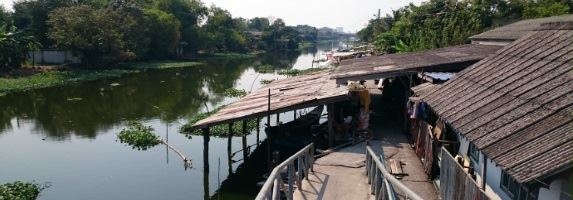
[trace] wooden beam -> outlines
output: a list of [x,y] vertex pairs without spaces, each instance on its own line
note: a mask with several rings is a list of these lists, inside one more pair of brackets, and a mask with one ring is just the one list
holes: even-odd
[[245,162],[249,152],[248,153],[247,146],[247,140],[246,135],[248,134],[247,131],[247,122],[245,119],[243,122],[243,127],[242,142],[243,158],[243,162]]
[[228,138],[227,144],[228,162],[228,173],[229,175],[233,173],[232,168],[232,140],[233,132],[232,127],[233,129],[233,122],[229,123]]
[[327,105],[328,119],[328,127],[329,133],[328,135],[329,147],[333,147],[334,145],[334,126],[333,128],[334,120],[334,104],[332,103]]

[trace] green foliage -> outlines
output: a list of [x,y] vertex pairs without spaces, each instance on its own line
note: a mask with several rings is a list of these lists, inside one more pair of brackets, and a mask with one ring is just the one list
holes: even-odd
[[160,142],[159,136],[155,135],[154,129],[149,126],[142,125],[140,122],[128,122],[128,128],[124,129],[118,134],[118,138],[121,143],[126,143],[134,149],[141,150],[146,150],[159,144]]
[[247,95],[247,92],[243,89],[238,90],[240,89],[231,88],[228,88],[224,91],[224,95],[227,97],[243,97]]
[[181,25],[178,19],[172,14],[160,10],[150,9],[145,11],[147,18],[147,22],[150,29],[149,37],[151,38],[150,47],[150,56],[154,58],[164,59],[169,57],[175,54],[175,48],[179,42],[181,36],[180,29]]
[[255,67],[255,71],[259,73],[274,73],[275,69],[276,68],[272,65],[266,64],[262,64],[264,65],[260,65]]
[[269,27],[270,25],[268,18],[258,17],[256,17],[249,20],[248,19],[247,26],[249,30],[251,30],[262,31]]
[[554,16],[568,14],[571,10],[568,5],[559,1],[551,0],[542,0],[535,2],[529,2],[525,4],[523,12],[523,18],[529,19],[533,18],[537,18]]
[[267,85],[273,82],[274,80],[265,79],[261,79],[260,82],[261,84],[266,85]]
[[41,191],[51,186],[47,183],[42,185],[41,184],[17,181],[15,182],[7,183],[0,185],[0,199],[5,200],[32,200],[36,199],[39,195]]
[[76,50],[82,52],[88,63],[96,64],[112,64],[120,59],[120,55],[125,53],[122,27],[127,24],[131,24],[118,13],[112,10],[96,10],[84,4],[79,6],[66,7],[57,9],[50,13],[48,23],[51,27],[49,37],[54,41],[56,46],[60,48]]
[[[180,132],[190,138],[194,135],[202,135],[203,131],[199,129],[192,129],[192,125],[216,113],[225,106],[221,106],[209,112],[206,112],[198,114],[194,116],[190,119],[188,123],[181,127]],[[240,136],[248,134],[253,130],[257,128],[257,120],[247,120],[247,125],[246,129],[247,133],[243,133],[243,126],[242,122],[238,122],[234,123],[231,129],[234,136]],[[223,137],[228,136],[229,132],[229,125],[227,124],[214,125],[216,126],[209,127],[209,135],[217,137]]]
[[27,34],[19,30],[14,27],[7,28],[5,24],[0,23],[0,70],[5,69],[11,69],[20,67],[26,60],[29,51],[35,50],[39,48],[40,44],[36,41],[34,37]]
[[314,72],[321,71],[325,69],[326,68],[310,68],[302,70],[296,69],[292,69],[282,70],[277,73],[280,75],[284,75],[292,77],[293,76],[297,76],[307,74]]
[[130,68],[139,69],[160,69],[177,68],[190,67],[200,65],[204,64],[203,63],[197,62],[190,62],[166,60],[164,61],[154,61],[138,62],[130,63],[129,66]]
[[468,43],[468,37],[479,33],[493,26],[499,26],[525,18],[535,18],[566,14],[571,12],[570,6],[573,2],[569,0],[564,1],[550,0],[533,1],[527,0],[511,1],[501,0],[491,1],[469,0],[456,1],[442,0],[430,0],[418,6],[411,4],[394,11],[392,15],[370,20],[368,26],[356,33],[362,41],[372,42],[379,53],[409,52]]
[[117,78],[123,75],[138,72],[135,70],[123,70],[116,69],[112,70],[80,70],[60,71],[44,72],[24,77],[6,78],[8,77],[0,78],[0,93],[8,93],[32,89],[49,87],[83,81],[99,80],[100,79]]
[[262,39],[264,42],[267,49],[289,49],[293,50],[299,48],[299,44],[302,40],[301,36],[300,36],[299,32],[292,27],[287,26],[282,19],[278,19],[273,22],[274,23],[270,26],[263,32]]

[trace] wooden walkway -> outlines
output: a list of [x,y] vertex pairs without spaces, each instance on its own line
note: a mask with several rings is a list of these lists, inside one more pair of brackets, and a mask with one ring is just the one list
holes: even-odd
[[345,148],[327,155],[316,160],[314,166],[314,173],[309,173],[309,180],[304,180],[302,186],[302,191],[296,189],[294,196],[294,200],[306,200],[325,199],[332,200],[367,200],[374,199],[374,196],[370,194],[370,186],[367,182],[367,177],[365,174],[365,155],[366,147],[364,142],[356,145]]
[[[294,200],[336,199],[345,200],[349,199],[356,200],[371,200],[375,198],[370,193],[370,186],[367,182],[367,177],[365,173],[365,163],[366,143],[361,143],[356,145],[344,148],[316,160],[314,166],[315,174],[309,173],[309,180],[304,180],[302,186],[302,191],[295,189]],[[431,200],[436,199],[440,199],[437,191],[432,182],[428,181],[428,177],[425,173],[421,162],[416,156],[405,135],[400,132],[397,124],[393,124],[387,119],[379,117],[375,117],[370,121],[378,123],[373,123],[373,130],[376,139],[370,142],[371,147],[376,153],[381,154],[383,149],[385,161],[392,159],[403,163],[402,168],[404,175],[401,181],[410,189],[423,198]],[[397,191],[399,198],[403,198],[400,191]],[[387,170],[391,167],[387,164]]]

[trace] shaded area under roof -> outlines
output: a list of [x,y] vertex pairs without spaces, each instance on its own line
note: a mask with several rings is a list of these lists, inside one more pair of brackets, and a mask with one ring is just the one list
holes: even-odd
[[569,30],[542,30],[527,35],[498,51],[496,55],[483,60],[457,74],[455,78],[434,89],[422,97],[434,111],[456,130],[471,142],[517,181],[523,183],[545,178],[561,171],[572,167],[573,149],[573,114],[573,75],[571,71],[573,31]]
[[513,41],[519,39],[519,38],[535,31],[541,24],[553,22],[573,22],[573,15],[561,15],[563,16],[558,16],[542,18],[526,20],[519,21],[511,24],[490,30],[470,37],[471,40],[479,40],[502,41]]
[[268,97],[268,90],[271,89],[271,114],[289,111],[291,110],[321,105],[347,100],[347,88],[344,86],[338,86],[335,81],[330,79],[331,69],[313,73],[274,81],[268,85],[249,94],[239,100],[239,101],[226,106],[218,112],[205,119],[198,122],[193,125],[194,128],[205,128],[211,126],[230,122],[258,117],[263,117],[267,115]]
[[469,44],[456,46],[434,49],[411,53],[391,54],[342,61],[342,62],[332,75],[331,78],[337,79],[337,83],[345,83],[349,80],[366,80],[384,78],[409,74],[426,71],[436,72],[451,71],[458,71],[494,53],[501,48],[500,46]]

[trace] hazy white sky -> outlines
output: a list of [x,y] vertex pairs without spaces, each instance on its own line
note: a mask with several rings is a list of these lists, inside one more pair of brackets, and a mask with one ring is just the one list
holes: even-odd
[[[383,17],[386,13],[390,13],[392,9],[397,9],[412,2],[418,5],[423,0],[202,0],[207,6],[214,4],[227,10],[235,17],[251,18],[256,17],[267,17],[271,16],[281,18],[289,25],[306,24],[318,27],[343,27],[346,32],[350,31],[354,32],[365,26],[367,22],[377,11],[380,8]],[[0,0],[0,3],[10,10],[13,0]]]

